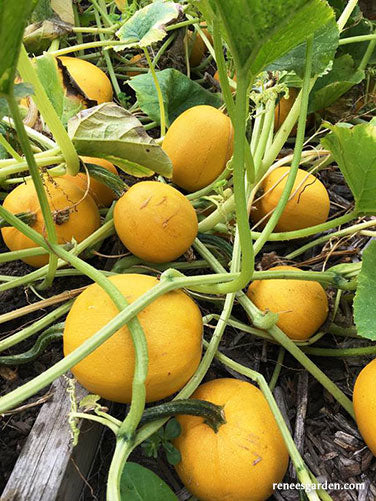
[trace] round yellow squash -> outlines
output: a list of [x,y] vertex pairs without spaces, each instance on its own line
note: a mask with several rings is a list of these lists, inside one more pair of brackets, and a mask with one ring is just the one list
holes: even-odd
[[136,256],[148,262],[163,263],[175,260],[187,251],[192,244],[197,235],[198,229],[198,223],[196,214],[190,202],[177,190],[169,185],[154,181],[143,181],[132,186],[116,203],[114,211],[114,222],[116,231],[123,244]]
[[[263,311],[271,311],[280,315],[277,325],[289,338],[296,340],[306,340],[316,332],[325,321],[328,315],[328,300],[325,291],[319,282],[311,281],[287,279],[272,279],[268,280],[257,280],[251,283],[248,289],[247,295],[258,308]],[[302,271],[297,268],[289,266],[276,266],[267,271],[279,270],[284,271]]]
[[[146,397],[148,402],[166,398],[182,388],[195,372],[200,361],[202,350],[202,320],[199,308],[193,300],[182,291],[173,291],[158,298],[137,315],[144,330],[148,346],[149,365],[146,383]],[[129,329],[125,325],[109,339],[72,369],[73,374],[86,389],[104,398],[118,402],[129,403],[131,399],[134,368],[134,349]],[[77,297],[66,319],[63,341],[64,345],[64,354],[68,355],[86,340],[104,326],[118,314],[118,309],[99,285],[93,284]],[[154,277],[137,274],[124,274],[110,277],[111,282],[115,284],[130,304],[157,284],[158,280]]]
[[[326,222],[329,214],[330,206],[330,201],[328,193],[321,181],[314,176],[299,168],[290,198],[279,220],[275,230],[281,232],[299,230]],[[277,205],[287,181],[288,174],[291,168],[287,167],[280,167],[271,172],[264,180],[261,186],[261,198],[256,202],[255,207],[251,214],[253,221],[257,222],[263,219],[262,224],[265,224]]]
[[[85,239],[100,227],[100,217],[98,209],[94,201],[89,195],[84,198],[84,192],[68,180],[60,178],[50,179],[45,178],[44,183],[50,207],[56,217],[57,222],[55,225],[59,244],[70,242],[73,238],[79,243]],[[25,212],[34,213],[36,218],[32,228],[42,235],[46,236],[45,226],[36,191],[32,181],[28,180],[25,184],[20,184],[8,194],[3,203],[3,207],[14,214]],[[8,248],[12,251],[34,248],[39,246],[14,227],[6,227],[1,230],[4,241]],[[25,258],[22,260],[33,267],[41,267],[49,262],[49,254]],[[69,208],[69,215],[64,214]]]
[[172,161],[173,167],[173,182],[180,187],[190,192],[199,190],[209,185],[222,173],[233,154],[233,129],[231,121],[228,117],[214,107],[203,105],[191,108],[184,112],[173,122],[164,139],[162,147]]
[[176,466],[177,473],[188,490],[201,501],[264,501],[273,493],[273,483],[280,483],[287,469],[288,461],[288,452],[278,426],[266,400],[261,391],[250,383],[228,378],[213,380],[200,386],[191,398],[209,401],[223,407],[226,423],[220,426],[217,434],[205,423],[203,417],[187,416],[177,416],[183,432],[173,443],[179,450],[183,459]]
[[353,395],[354,408],[357,425],[362,436],[367,445],[374,455],[376,456],[376,379],[376,359],[374,359],[363,368],[356,380]]
[[112,101],[113,97],[113,92],[110,80],[102,70],[89,62],[76,57],[62,56],[58,58],[75,82],[88,98],[95,101],[99,104]]
[[[91,177],[90,179],[89,193],[99,207],[109,207],[116,197],[115,193],[105,184]],[[116,167],[110,162],[105,159],[81,156],[82,162],[101,166],[113,174],[117,175],[118,173]],[[76,176],[66,175],[62,177],[69,180],[72,182],[85,192],[86,192],[88,184],[87,174],[83,173],[78,173]]]

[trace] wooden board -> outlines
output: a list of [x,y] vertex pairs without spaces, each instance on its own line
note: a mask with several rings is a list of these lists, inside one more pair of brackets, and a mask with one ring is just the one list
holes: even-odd
[[[71,442],[71,437],[67,418],[70,410],[70,403],[67,391],[67,382],[62,376],[52,384],[53,397],[43,405],[1,497],[1,501],[74,501],[78,500],[84,484],[84,480],[89,471],[95,456],[104,428],[98,424],[86,421],[81,424],[81,431],[78,445],[73,449]],[[88,393],[77,383],[76,394],[78,401]]]

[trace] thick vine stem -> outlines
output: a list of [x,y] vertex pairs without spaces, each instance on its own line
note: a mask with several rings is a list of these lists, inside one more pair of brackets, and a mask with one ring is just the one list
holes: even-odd
[[140,424],[141,426],[159,419],[179,415],[185,415],[198,416],[204,418],[204,422],[213,429],[214,432],[217,433],[221,425],[226,423],[225,415],[222,407],[221,407],[210,402],[196,399],[179,399],[146,409],[143,414]]
[[267,241],[269,236],[273,231],[279,220],[287,204],[294,185],[300,162],[303,149],[309,98],[313,51],[313,36],[310,36],[307,41],[305,71],[302,92],[302,100],[298,124],[297,136],[294,150],[294,154],[289,173],[284,187],[276,208],[270,218],[267,222],[264,229],[254,245],[254,251],[256,255],[259,252]]
[[[35,188],[41,210],[49,241],[53,244],[57,244],[58,241],[57,236],[56,229],[42,179],[32,151],[30,145],[19,110],[17,102],[13,95],[10,95],[7,100],[15,125],[19,140],[25,156]],[[47,288],[52,284],[57,267],[57,257],[51,253],[50,254],[48,269],[46,277],[41,287],[42,288]]]
[[33,99],[59,146],[67,164],[67,169],[68,173],[74,176],[79,172],[79,159],[76,151],[64,127],[50,101],[45,91],[27,54],[26,50],[22,45],[18,65],[18,69],[24,81],[32,84],[34,91]]
[[164,137],[166,133],[166,112],[164,104],[162,91],[160,85],[153,63],[151,59],[147,48],[144,48],[144,53],[149,66],[150,72],[151,72],[156,89],[160,111],[160,126],[161,132],[159,136]]

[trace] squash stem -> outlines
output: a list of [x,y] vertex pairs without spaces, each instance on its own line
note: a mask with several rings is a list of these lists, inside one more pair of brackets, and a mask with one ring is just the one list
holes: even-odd
[[287,204],[294,185],[299,166],[304,145],[304,141],[306,124],[310,89],[310,83],[312,66],[313,46],[313,36],[310,36],[307,41],[305,72],[302,91],[302,100],[298,124],[297,136],[294,150],[294,154],[287,180],[277,205],[260,236],[254,244],[254,251],[256,255],[261,250],[276,226]]
[[[58,240],[56,230],[44,185],[37,165],[35,161],[19,110],[17,102],[12,93],[7,99],[8,105],[14,121],[19,141],[23,150],[27,162],[37,195],[46,228],[48,240],[53,244],[57,244]],[[41,287],[43,288],[47,288],[52,284],[57,266],[57,257],[51,253],[50,254],[48,269],[46,277]]]
[[161,138],[165,136],[166,132],[166,112],[164,104],[162,91],[160,85],[155,69],[154,65],[150,57],[149,53],[148,48],[144,48],[144,53],[146,58],[153,78],[157,93],[160,111],[160,118]]

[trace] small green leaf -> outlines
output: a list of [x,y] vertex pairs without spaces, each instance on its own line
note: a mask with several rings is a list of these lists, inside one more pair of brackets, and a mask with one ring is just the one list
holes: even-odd
[[22,41],[26,21],[35,5],[34,0],[18,0],[14,1],[4,0],[0,0],[0,91],[0,95],[9,95],[13,87],[20,48]]
[[369,214],[376,214],[376,126],[369,124],[361,124],[354,126],[342,125],[328,126],[333,131],[323,139],[322,143],[325,148],[330,150],[354,196],[355,202],[355,207],[360,213]]
[[376,310],[375,306],[376,302],[376,290],[375,286],[376,280],[376,241],[372,241],[368,247],[363,252],[362,268],[358,278],[358,286],[354,301],[354,317],[358,335],[362,337],[376,341]]
[[81,112],[68,122],[68,132],[79,154],[107,159],[129,174],[138,177],[151,176],[154,172],[170,178],[172,174],[171,161],[158,144],[146,133],[138,119],[115,103],[105,103]]
[[[204,104],[213,106],[218,108],[222,103],[220,95],[211,93],[204,89],[181,72],[170,68],[157,73],[158,80],[160,84],[169,125],[182,113],[191,107]],[[146,74],[139,75],[131,79],[129,85],[135,90],[140,108],[154,121],[160,123],[160,115],[158,98],[154,82],[151,73]]]
[[164,442],[163,446],[165,450],[166,456],[168,463],[174,466],[178,464],[181,460],[181,455],[180,451],[173,446],[170,442]]
[[82,399],[79,404],[79,408],[88,411],[97,409],[98,407],[101,408],[100,404],[98,403],[101,397],[99,395],[89,394],[82,398]]
[[324,109],[334,103],[344,94],[354,86],[359,83],[364,79],[365,75],[363,71],[357,70],[352,57],[348,54],[335,58],[331,72],[318,79],[311,92],[309,106],[309,112],[312,112]]
[[222,0],[209,0],[209,4],[215,13],[221,18],[225,31],[225,36],[237,66],[254,75],[258,74],[269,65],[305,41],[319,29],[334,17],[334,13],[327,3],[320,0]]
[[167,440],[172,440],[176,438],[180,435],[181,431],[181,426],[179,422],[174,418],[173,418],[168,421],[168,422],[165,427],[164,432],[164,438]]
[[179,501],[176,496],[166,483],[150,470],[136,463],[128,462],[125,466],[122,473],[120,489],[122,501]]
[[163,40],[166,35],[165,26],[178,18],[183,9],[179,4],[172,2],[155,2],[139,10],[127,21],[121,27],[116,34],[120,41],[124,41],[124,45],[115,47],[115,50],[121,50],[132,47],[146,47],[156,42]]
[[32,22],[37,22],[52,18],[54,16],[54,12],[52,9],[50,0],[37,0],[36,6],[32,14],[31,18]]
[[[333,16],[329,21],[316,32],[313,43],[312,76],[321,74],[325,71],[330,63],[334,58],[335,53],[338,46],[339,36],[339,32],[336,21]],[[305,69],[306,49],[306,41],[279,59],[268,66],[268,70],[276,71],[293,71],[303,79]]]

